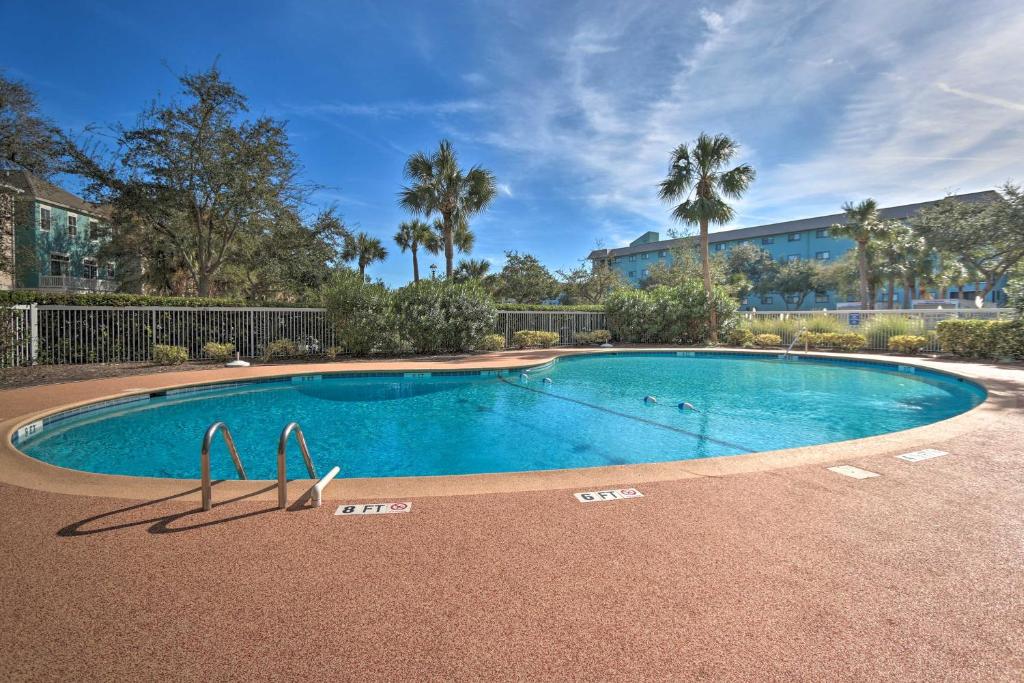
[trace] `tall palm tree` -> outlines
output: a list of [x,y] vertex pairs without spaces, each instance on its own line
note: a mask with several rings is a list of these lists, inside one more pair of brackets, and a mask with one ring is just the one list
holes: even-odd
[[441,140],[438,150],[430,154],[419,151],[408,158],[403,172],[410,185],[404,186],[400,194],[399,203],[406,210],[429,217],[438,214],[441,239],[446,261],[446,276],[451,277],[453,272],[454,251],[457,245],[457,234],[461,232],[464,239],[469,234],[469,218],[487,207],[493,200],[496,194],[496,181],[492,172],[478,166],[471,167],[468,172],[459,167],[457,156],[449,140]]
[[394,240],[404,254],[408,249],[412,254],[414,283],[418,283],[420,279],[418,261],[418,249],[422,247],[431,254],[437,254],[440,250],[440,241],[430,225],[420,220],[414,220],[401,223],[398,231],[394,236]]
[[384,260],[387,256],[387,251],[380,239],[371,236],[364,232],[359,232],[348,241],[343,252],[343,259],[347,261],[356,260],[360,276],[365,278],[366,267],[372,263]]
[[685,224],[698,225],[700,232],[700,249],[705,293],[708,300],[710,312],[710,343],[717,343],[717,311],[714,304],[708,245],[709,223],[724,224],[733,219],[734,211],[722,198],[740,199],[757,175],[749,164],[741,164],[728,170],[723,170],[737,153],[740,146],[726,135],[711,136],[702,132],[691,146],[682,143],[671,152],[669,173],[660,185],[659,197],[664,201],[671,202],[682,200],[673,210],[673,217]]
[[857,245],[858,270],[861,305],[865,308],[874,308],[874,303],[869,294],[869,266],[868,249],[872,239],[881,237],[887,228],[879,218],[877,202],[873,199],[869,198],[855,204],[849,201],[842,206],[848,220],[843,224],[835,224],[830,227],[830,234],[839,237],[847,237],[855,241]]
[[472,279],[481,280],[489,273],[491,263],[484,259],[462,259],[459,263],[454,276],[456,280],[470,280]]

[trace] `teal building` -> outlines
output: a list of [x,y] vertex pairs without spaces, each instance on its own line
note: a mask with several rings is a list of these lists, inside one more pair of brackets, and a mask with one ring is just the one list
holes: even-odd
[[100,258],[101,249],[110,239],[110,223],[108,211],[29,173],[22,171],[0,171],[0,192],[5,192],[7,205],[13,209],[9,214],[6,242],[7,257],[4,261],[7,271],[5,278],[0,278],[0,286],[7,288],[74,292],[97,291],[116,291],[115,262]]
[[[829,226],[846,223],[845,213],[828,215],[710,233],[709,248],[712,255],[725,253],[736,244],[751,243],[767,251],[778,261],[814,260],[824,264],[833,261],[856,246],[850,239],[831,236]],[[587,257],[594,266],[607,264],[619,272],[623,279],[634,286],[640,286],[654,264],[672,265],[674,249],[684,246],[689,238],[661,240],[658,232],[648,231],[625,247],[593,250]],[[858,307],[858,297],[840,297],[834,290],[808,294],[798,310],[833,309],[840,307]],[[787,302],[779,293],[760,295],[752,294],[741,303],[741,310],[775,311],[797,310],[794,298]],[[879,209],[882,219],[906,220],[922,209],[937,203],[933,201]],[[995,191],[955,195],[958,200],[966,202],[987,202],[999,197]],[[999,305],[1006,299],[1002,289],[997,286],[987,297],[987,305]],[[964,300],[974,301],[974,282],[960,293],[955,291],[948,294],[951,299],[961,295]],[[898,287],[894,297],[896,307],[902,308],[907,294]],[[889,302],[887,293],[880,287],[876,309]]]

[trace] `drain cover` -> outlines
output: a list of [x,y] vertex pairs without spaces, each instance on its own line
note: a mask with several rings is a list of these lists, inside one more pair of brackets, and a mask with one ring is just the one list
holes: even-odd
[[899,459],[909,462],[916,462],[942,456],[948,455],[948,452],[935,449],[925,449],[923,450],[907,453],[896,456]]

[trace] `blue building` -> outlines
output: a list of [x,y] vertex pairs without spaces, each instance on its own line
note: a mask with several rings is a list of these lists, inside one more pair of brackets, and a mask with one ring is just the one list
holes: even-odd
[[[846,222],[846,214],[829,215],[711,233],[709,237],[709,249],[712,255],[725,253],[733,246],[744,243],[752,243],[767,251],[778,261],[815,260],[824,264],[834,261],[856,246],[853,240],[830,236],[829,226]],[[648,231],[626,247],[594,250],[587,257],[594,267],[607,264],[618,271],[625,281],[637,287],[648,275],[653,264],[672,265],[673,250],[687,245],[691,238],[661,240],[658,232]],[[805,297],[800,310],[856,306],[859,297],[839,297],[835,291],[815,292]],[[753,293],[741,303],[741,310],[755,309],[766,311],[787,310],[787,303],[779,293],[760,296]],[[906,220],[925,207],[935,205],[934,201],[885,208],[878,210],[881,219]],[[955,196],[960,202],[989,202],[999,197],[993,190]],[[955,298],[960,295],[967,301],[974,301],[976,283],[970,283],[962,292],[938,293],[932,295],[946,294],[945,298]],[[1004,295],[1001,288],[994,288],[987,298],[988,302],[996,304],[1003,302]],[[902,307],[907,293],[898,288],[895,294],[895,306]],[[876,308],[889,301],[886,293],[879,290]],[[788,310],[797,310],[791,298]]]

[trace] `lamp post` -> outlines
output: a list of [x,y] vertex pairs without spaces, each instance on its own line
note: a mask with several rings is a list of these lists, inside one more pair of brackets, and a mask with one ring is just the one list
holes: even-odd
[[431,280],[436,279],[436,275],[437,269],[438,267],[436,263],[434,263],[430,265],[431,276]]

